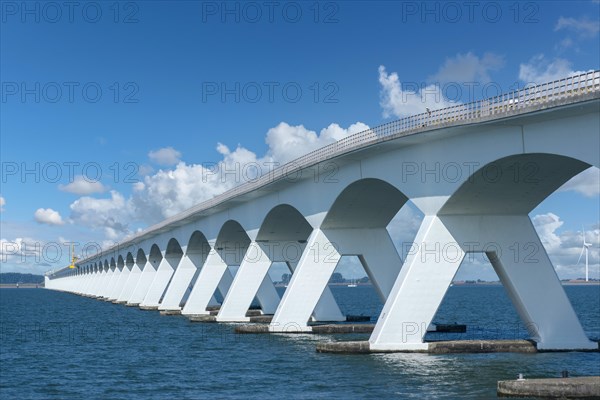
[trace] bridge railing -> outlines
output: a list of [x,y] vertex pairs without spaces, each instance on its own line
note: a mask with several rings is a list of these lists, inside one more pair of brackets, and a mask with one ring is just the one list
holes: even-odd
[[[372,144],[428,127],[439,125],[473,121],[481,118],[498,116],[533,106],[550,103],[557,100],[600,91],[600,71],[590,71],[585,73],[546,83],[530,86],[520,90],[485,99],[463,104],[459,103],[450,107],[433,110],[399,119],[346,137],[333,143],[308,153],[263,175],[256,179],[239,185],[213,198],[198,204],[180,213],[168,218],[125,240],[126,243],[135,241],[152,232],[161,230],[169,225],[193,215],[201,216],[201,212],[240,195],[253,191],[270,183],[291,176],[301,170],[329,159]],[[119,244],[103,251],[104,253],[119,249]],[[92,255],[78,264],[94,258]]]

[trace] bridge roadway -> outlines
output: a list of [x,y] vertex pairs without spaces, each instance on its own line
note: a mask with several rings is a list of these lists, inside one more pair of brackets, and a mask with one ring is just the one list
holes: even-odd
[[[304,156],[252,182],[246,183],[166,220],[117,245],[77,261],[77,268],[47,272],[45,287],[158,310],[180,310],[183,315],[207,315],[221,293],[223,300],[215,320],[222,322],[244,322],[253,298],[257,298],[264,314],[274,314],[269,330],[273,332],[302,332],[311,330],[309,321],[341,321],[345,318],[326,284],[342,256],[357,256],[385,305],[368,342],[372,351],[427,350],[423,337],[465,255],[485,252],[539,350],[595,349],[598,345],[587,338],[528,214],[568,180],[591,166],[600,167],[600,71],[595,71],[492,98],[412,116],[355,134]],[[386,227],[403,205],[410,200],[425,216],[404,261],[400,258]],[[281,300],[267,273],[273,262],[285,262],[293,275]]]

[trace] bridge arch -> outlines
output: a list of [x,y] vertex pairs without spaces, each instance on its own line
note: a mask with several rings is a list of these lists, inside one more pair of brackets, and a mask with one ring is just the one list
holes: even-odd
[[281,204],[271,208],[264,218],[259,229],[256,239],[257,242],[278,241],[288,241],[305,242],[312,231],[312,227],[301,213],[294,207],[288,204]]
[[507,156],[490,162],[477,170],[463,182],[440,209],[439,215],[491,214],[498,215],[528,214],[546,198],[568,181],[592,165],[574,158],[556,154],[540,153],[526,153]]
[[127,252],[125,260],[125,265],[127,265],[130,269],[134,262],[135,262],[134,259],[133,254],[130,250],[129,252]]
[[160,249],[158,245],[154,243],[151,247],[147,257],[147,261],[151,266],[152,268],[157,269],[163,257]]
[[186,249],[186,254],[190,255],[191,254],[203,254],[207,255],[210,251],[210,246],[208,241],[204,233],[196,229],[190,236]]
[[394,186],[384,180],[373,178],[365,178],[356,181],[345,187],[337,197],[328,212],[321,226],[325,229],[338,228],[375,228],[386,227],[404,204],[408,201],[408,197]]
[[215,244],[215,250],[219,253],[227,265],[240,265],[247,250],[251,242],[251,240],[246,231],[237,220],[229,220],[224,223],[219,232]]
[[136,254],[135,261],[135,262],[138,266],[140,269],[144,269],[145,266],[147,261],[147,258],[143,249],[141,248],[139,248]]

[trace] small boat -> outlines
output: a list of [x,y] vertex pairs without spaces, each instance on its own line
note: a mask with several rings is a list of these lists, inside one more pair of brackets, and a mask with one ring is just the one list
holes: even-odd
[[350,288],[357,287],[357,285],[356,281],[353,280],[346,286]]

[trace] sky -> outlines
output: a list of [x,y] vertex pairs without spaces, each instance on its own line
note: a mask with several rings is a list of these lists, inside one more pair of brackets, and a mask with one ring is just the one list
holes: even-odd
[[[0,1],[0,152],[2,171],[0,193],[1,272],[43,272],[68,265],[68,242],[113,244],[148,226],[239,184],[247,174],[240,173],[224,182],[213,171],[256,163],[282,163],[353,133],[412,114],[458,102],[468,102],[585,71],[600,69],[599,1],[480,2],[304,1],[291,2],[135,1],[24,2]],[[600,278],[600,173],[594,166],[575,177],[531,212],[531,218],[561,278],[583,277],[584,264],[577,262],[582,246],[582,229],[590,246],[590,277]],[[403,243],[412,241],[423,216],[409,203],[387,227],[402,256]],[[498,279],[484,257],[464,261],[456,279]],[[338,269],[349,279],[365,275],[357,260],[345,258]]]

